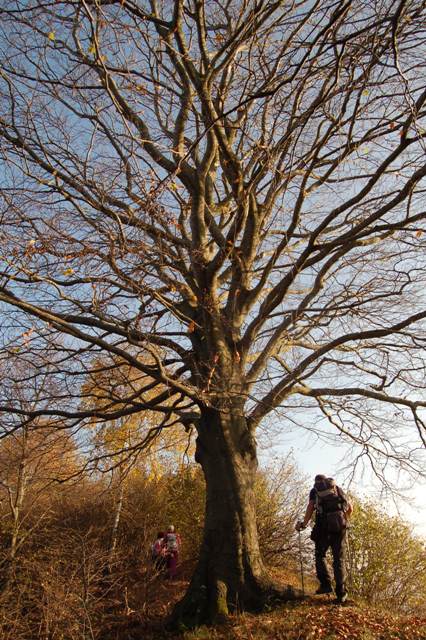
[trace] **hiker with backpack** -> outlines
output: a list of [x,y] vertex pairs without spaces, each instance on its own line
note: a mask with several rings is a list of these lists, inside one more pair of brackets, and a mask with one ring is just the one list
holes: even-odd
[[181,539],[179,534],[175,531],[175,527],[172,525],[170,525],[164,538],[164,544],[166,551],[167,574],[169,579],[174,579],[176,575],[177,568],[181,543]]
[[353,510],[352,505],[345,495],[341,488],[337,486],[334,480],[323,475],[317,475],[309,495],[309,500],[303,520],[296,525],[297,532],[305,529],[315,511],[315,524],[311,533],[311,538],[315,544],[315,558],[316,572],[320,585],[315,594],[328,594],[333,592],[331,575],[326,560],[327,550],[331,548],[333,559],[333,568],[335,583],[336,603],[344,603],[347,599],[347,593],[345,583],[345,566],[344,559],[347,522]]

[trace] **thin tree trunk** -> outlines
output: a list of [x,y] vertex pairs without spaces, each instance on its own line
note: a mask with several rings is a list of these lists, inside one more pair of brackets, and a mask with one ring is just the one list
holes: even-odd
[[206,499],[205,530],[198,563],[188,591],[173,613],[173,622],[191,627],[204,622],[218,622],[225,618],[228,612],[238,610],[260,610],[270,598],[295,599],[302,594],[288,586],[279,590],[271,582],[262,560],[259,549],[255,511],[254,483],[257,466],[255,442],[250,434],[244,417],[224,413],[214,410],[206,410],[200,421],[197,445],[196,459],[202,466],[206,481]]
[[18,547],[22,508],[25,496],[27,484],[27,453],[28,431],[24,427],[22,445],[22,455],[19,464],[15,495],[14,500],[12,497],[10,502],[12,517],[12,532],[10,544],[9,555],[10,565],[12,566],[15,560]]
[[124,496],[125,487],[123,479],[120,478],[120,483],[118,500],[116,506],[114,519],[112,528],[111,532],[110,545],[108,556],[108,568],[110,572],[111,570],[118,539],[118,532],[122,511],[123,506]]

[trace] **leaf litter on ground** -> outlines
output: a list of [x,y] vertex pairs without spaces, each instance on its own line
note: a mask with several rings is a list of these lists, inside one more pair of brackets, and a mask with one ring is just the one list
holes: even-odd
[[130,616],[120,616],[118,610],[100,640],[426,640],[426,617],[399,615],[361,603],[350,601],[343,606],[333,604],[332,598],[327,596],[307,596],[305,600],[283,604],[263,613],[252,614],[246,613],[231,615],[225,625],[203,626],[197,629],[178,632],[167,631],[167,622],[174,605],[182,596],[187,586],[187,580],[183,579],[175,582],[159,581],[154,590],[156,596],[150,607],[149,613],[141,610],[136,602],[132,604],[132,612]]

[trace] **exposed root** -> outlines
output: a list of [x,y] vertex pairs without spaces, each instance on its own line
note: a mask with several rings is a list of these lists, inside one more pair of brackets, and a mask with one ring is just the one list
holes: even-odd
[[290,585],[280,586],[269,584],[255,588],[245,589],[245,597],[236,598],[237,602],[229,602],[227,585],[220,581],[210,588],[203,584],[197,585],[193,581],[184,597],[175,607],[168,626],[174,629],[184,630],[194,628],[204,624],[210,625],[215,624],[222,624],[227,621],[229,613],[242,610],[254,612],[260,612],[268,608],[274,607],[285,602],[301,600],[305,598],[302,591]]

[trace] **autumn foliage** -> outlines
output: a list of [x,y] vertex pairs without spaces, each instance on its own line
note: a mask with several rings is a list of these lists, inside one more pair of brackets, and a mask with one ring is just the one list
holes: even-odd
[[[51,439],[48,430],[29,434],[27,445],[32,460],[18,520],[14,519],[7,496],[16,491],[22,460],[22,440],[16,435],[14,452],[8,439],[0,448],[1,473],[9,482],[2,486],[1,520],[2,524],[0,619],[1,636],[4,640],[127,639],[130,633],[143,633],[144,638],[162,638],[165,623],[173,605],[182,594],[197,557],[202,538],[205,488],[200,470],[194,465],[181,465],[176,451],[164,452],[161,448],[139,459],[128,471],[120,488],[117,474],[106,470],[96,473],[84,471],[84,457],[67,439]],[[332,608],[323,598],[267,613],[260,617],[234,616],[226,630],[212,629],[212,638],[267,638],[268,629],[290,638],[358,638],[354,629],[364,629],[365,638],[421,638],[421,616],[425,617],[425,553],[421,541],[412,536],[404,523],[385,517],[375,505],[357,503],[350,539],[349,569],[352,593],[358,604],[344,609]],[[303,507],[308,485],[289,457],[283,463],[261,471],[257,481],[258,521],[262,552],[275,579],[300,586],[298,540],[294,528],[294,520]],[[150,547],[158,530],[174,522],[184,540],[178,579],[171,584],[157,573],[151,562]],[[312,593],[315,587],[312,568],[312,546],[307,535],[303,541],[306,592]],[[68,481],[60,474],[55,482],[42,483],[49,473],[52,480],[60,454],[59,445],[73,462],[62,467],[62,474],[69,471]],[[411,614],[411,618],[394,618],[362,605],[360,600]],[[10,548],[15,525],[17,529],[15,553],[11,559]],[[396,597],[398,580],[408,597]],[[117,539],[111,552],[111,538],[115,522]],[[117,505],[121,495],[120,519],[116,523]],[[397,553],[400,558],[400,570],[394,572]],[[390,636],[390,628],[400,635]],[[379,551],[380,546],[387,549],[383,555]],[[77,475],[77,460],[81,466]]]

